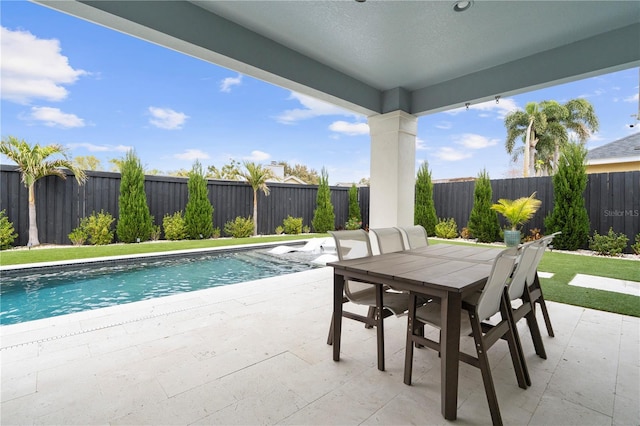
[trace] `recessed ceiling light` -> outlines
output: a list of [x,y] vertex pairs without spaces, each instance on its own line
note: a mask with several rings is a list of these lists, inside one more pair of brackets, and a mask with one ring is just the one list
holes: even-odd
[[457,12],[462,12],[468,10],[473,4],[473,0],[464,1],[460,0],[462,1],[457,1],[454,5],[453,9]]

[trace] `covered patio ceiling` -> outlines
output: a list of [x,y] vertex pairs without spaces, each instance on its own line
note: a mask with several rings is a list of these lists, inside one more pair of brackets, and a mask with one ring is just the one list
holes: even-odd
[[384,1],[380,0],[296,1],[67,1],[35,0],[41,4],[292,90],[322,99],[368,116],[400,110],[417,116],[493,99],[640,65],[640,1],[499,1],[475,0],[466,11],[454,11],[455,1]]

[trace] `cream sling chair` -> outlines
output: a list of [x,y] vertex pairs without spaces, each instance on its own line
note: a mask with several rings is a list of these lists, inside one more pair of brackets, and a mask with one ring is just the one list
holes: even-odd
[[[376,327],[377,335],[378,369],[384,372],[384,334],[383,319],[389,316],[403,314],[408,308],[409,294],[389,291],[381,286],[354,280],[345,280],[343,303],[349,302],[369,307],[369,314],[366,316],[343,310],[342,316],[351,319],[362,322],[367,325]],[[372,256],[371,246],[367,232],[363,230],[330,231],[330,233],[334,238],[336,245],[336,250],[340,261]],[[334,318],[332,318],[327,344],[332,345]],[[378,307],[376,302],[376,292],[379,292],[381,303]]]
[[401,227],[396,228],[399,229],[403,235],[403,237],[406,241],[406,249],[414,249],[422,247],[428,246],[428,240],[427,233],[424,227],[420,225],[413,225],[415,226]]
[[[513,328],[508,313],[509,308],[506,296],[506,283],[513,271],[517,256],[517,248],[509,248],[501,252],[494,261],[491,272],[481,292],[477,292],[462,300],[463,315],[461,325],[461,336],[467,336],[470,330],[475,342],[476,357],[462,352],[459,357],[460,361],[467,363],[480,369],[482,376],[493,425],[501,425],[502,421],[490,367],[486,351],[504,336],[506,337],[519,386],[523,389],[527,387],[518,346],[516,342],[517,329]],[[440,352],[440,343],[416,334],[421,326],[428,325],[440,328],[440,303],[432,302],[416,309],[415,300],[416,294],[412,293],[409,310],[405,362],[404,383],[411,385],[414,343],[418,343]],[[494,315],[501,312],[501,321],[488,331],[483,332],[481,321]]]

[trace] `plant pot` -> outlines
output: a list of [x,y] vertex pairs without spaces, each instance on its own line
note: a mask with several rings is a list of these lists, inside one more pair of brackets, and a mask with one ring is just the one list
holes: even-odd
[[504,230],[504,241],[507,247],[514,247],[520,245],[521,235],[519,230]]

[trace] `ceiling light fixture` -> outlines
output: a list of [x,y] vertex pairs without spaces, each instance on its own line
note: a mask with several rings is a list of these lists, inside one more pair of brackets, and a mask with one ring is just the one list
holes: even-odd
[[454,4],[453,9],[456,12],[463,12],[469,9],[474,4],[473,0],[466,0],[468,1],[459,0]]
[[500,96],[501,95],[499,95],[495,96],[496,105],[497,104],[499,104]]
[[465,103],[466,110],[469,110],[470,104],[468,101],[467,103]]

